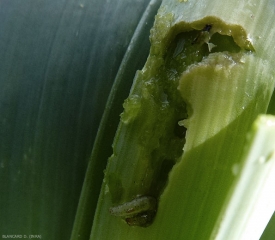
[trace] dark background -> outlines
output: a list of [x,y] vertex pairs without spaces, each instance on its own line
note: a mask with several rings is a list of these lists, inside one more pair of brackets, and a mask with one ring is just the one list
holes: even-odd
[[150,1],[148,0],[0,0],[0,165],[0,236],[11,234],[40,234],[45,239],[69,239],[71,232],[81,189],[84,179],[86,169],[101,117],[111,88],[122,59],[142,14]]

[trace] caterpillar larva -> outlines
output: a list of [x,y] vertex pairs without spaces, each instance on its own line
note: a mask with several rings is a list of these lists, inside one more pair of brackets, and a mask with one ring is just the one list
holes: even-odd
[[133,200],[114,207],[111,207],[109,210],[112,215],[120,217],[125,220],[128,225],[133,226],[137,226],[146,227],[151,224],[155,216],[157,208],[157,202],[155,198],[148,196],[139,196],[134,199]]

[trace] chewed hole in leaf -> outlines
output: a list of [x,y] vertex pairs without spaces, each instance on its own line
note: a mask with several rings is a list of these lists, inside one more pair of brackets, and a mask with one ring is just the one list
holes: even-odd
[[[123,155],[118,143],[113,147],[116,154],[113,158],[114,163],[120,159],[124,159],[127,170],[122,178],[118,173],[119,178],[115,182],[119,182],[120,192],[120,199],[112,197],[114,206],[110,209],[110,213],[115,216],[122,218],[128,225],[135,226],[148,227],[153,221],[154,217],[157,212],[157,201],[167,185],[170,173],[176,163],[182,158],[187,129],[184,123],[188,117],[186,104],[183,99],[178,88],[180,78],[183,72],[192,65],[196,65],[208,57],[211,53],[222,52],[237,53],[242,50],[235,42],[232,37],[213,32],[213,25],[210,23],[200,30],[194,30],[186,32],[178,33],[169,44],[163,57],[163,61],[157,68],[156,75],[152,76],[144,76],[141,71],[136,78],[143,78],[140,82],[139,88],[134,89],[124,105],[125,111],[122,115],[122,120],[123,124],[120,130],[121,134],[116,141],[117,143],[123,142],[126,138],[130,141],[127,144],[127,149],[123,148]],[[111,194],[117,191],[115,185],[110,182],[111,177],[107,177]],[[127,132],[128,127],[131,132]],[[114,174],[109,171],[109,175]]]

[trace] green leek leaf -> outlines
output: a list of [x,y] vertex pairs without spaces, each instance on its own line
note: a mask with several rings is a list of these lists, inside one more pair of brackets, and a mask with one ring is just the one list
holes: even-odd
[[[90,239],[130,239],[213,239],[216,224],[230,195],[234,192],[232,188],[237,177],[236,166],[244,164],[243,154],[247,134],[257,116],[267,111],[274,86],[274,59],[267,49],[271,47],[275,34],[272,20],[267,16],[272,15],[275,5],[271,0],[259,5],[255,2],[238,1],[225,3],[203,0],[199,2],[185,1],[164,1],[158,13],[151,35],[151,47],[150,54],[143,69],[137,73],[129,97],[124,103],[124,109],[113,145],[113,153],[109,160]],[[159,202],[156,207],[152,198]],[[269,220],[265,218],[264,225]]]

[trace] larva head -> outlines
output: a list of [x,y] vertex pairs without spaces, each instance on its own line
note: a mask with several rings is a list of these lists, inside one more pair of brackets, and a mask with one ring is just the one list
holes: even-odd
[[124,219],[129,226],[135,226],[146,227],[152,224],[153,221],[156,214],[156,211],[152,211],[148,210],[150,211],[146,211],[129,218]]

